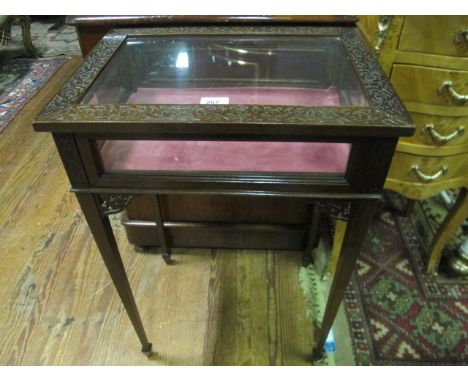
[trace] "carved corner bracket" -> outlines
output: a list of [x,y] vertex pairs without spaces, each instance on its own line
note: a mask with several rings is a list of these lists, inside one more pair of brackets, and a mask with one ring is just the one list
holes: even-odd
[[101,213],[104,215],[109,215],[117,213],[122,212],[131,201],[134,197],[134,195],[110,194],[102,194],[99,196],[101,203],[100,205],[101,209]]
[[334,219],[345,220],[343,221],[348,221],[351,207],[351,202],[346,200],[314,200],[313,203],[320,211],[322,213],[326,214],[330,216]]

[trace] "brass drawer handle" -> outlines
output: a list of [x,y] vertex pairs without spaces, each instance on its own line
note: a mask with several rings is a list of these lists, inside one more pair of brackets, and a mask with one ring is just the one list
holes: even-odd
[[464,95],[460,94],[455,90],[453,89],[453,85],[452,81],[445,81],[439,89],[439,93],[440,93],[446,88],[451,97],[457,101],[461,103],[465,103],[468,99],[468,95]]
[[423,129],[423,131],[428,131],[434,143],[440,144],[448,142],[464,134],[464,126],[459,126],[456,130],[451,133],[447,135],[442,135],[437,132],[435,126],[432,124],[427,124]]
[[454,40],[453,40],[455,45],[461,44],[463,41],[465,44],[468,43],[468,29],[459,32],[455,34]]
[[377,28],[377,39],[376,44],[374,48],[376,55],[379,56],[381,51],[382,46],[387,36],[388,30],[390,26],[393,16],[383,15],[379,16]]
[[438,171],[435,174],[431,175],[427,175],[422,172],[419,167],[419,165],[412,165],[411,170],[416,174],[419,179],[425,182],[428,182],[433,181],[439,178],[448,172],[448,167],[444,166]]

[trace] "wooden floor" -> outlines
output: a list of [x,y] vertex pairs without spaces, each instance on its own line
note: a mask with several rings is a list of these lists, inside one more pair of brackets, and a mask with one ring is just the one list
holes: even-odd
[[69,193],[69,183],[49,134],[32,132],[31,121],[82,59],[73,57],[7,128],[0,137],[0,365],[291,365],[308,364],[306,357],[313,343],[311,322],[306,318],[306,304],[298,279],[301,253],[292,252],[207,250],[175,250],[176,266],[166,266],[158,255],[136,253],[128,243],[117,216],[113,218],[116,235],[148,336],[157,355],[149,360],[140,353],[140,345],[107,273],[73,194]]

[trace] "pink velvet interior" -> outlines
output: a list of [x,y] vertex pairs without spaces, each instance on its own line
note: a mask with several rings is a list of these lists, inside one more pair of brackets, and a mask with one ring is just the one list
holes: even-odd
[[[247,142],[225,141],[139,141],[107,140],[101,150],[104,166],[107,171],[218,171],[263,172],[300,172],[345,173],[351,146],[347,143],[291,142]],[[141,88],[129,97],[127,103],[142,104],[199,104],[201,97],[229,97],[229,104],[262,104],[316,106],[331,106],[341,104],[335,88],[321,89],[286,88],[268,88],[207,88],[185,89],[161,88],[153,89]]]
[[351,145],[347,143],[288,142],[250,142],[222,141],[140,141],[106,141],[102,149],[102,155],[105,168],[111,171],[119,170],[124,171],[136,170],[147,171],[229,171],[276,172],[310,172],[341,173],[345,172]]
[[140,88],[128,98],[127,103],[132,104],[200,104],[202,97],[229,97],[229,104],[248,104],[281,105],[310,106],[331,106],[340,104],[337,90],[333,87],[326,89],[275,87],[265,87],[261,88],[253,87],[226,87],[222,88],[186,88],[182,89],[172,88]]

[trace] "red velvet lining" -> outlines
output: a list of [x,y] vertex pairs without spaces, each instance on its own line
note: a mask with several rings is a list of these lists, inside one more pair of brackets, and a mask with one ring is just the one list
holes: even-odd
[[102,155],[105,168],[111,171],[119,170],[124,171],[138,170],[145,171],[227,171],[266,172],[307,172],[340,173],[345,172],[351,145],[347,143],[295,142],[251,142],[223,141],[121,141],[106,141],[102,149]]
[[221,88],[140,88],[130,96],[126,103],[133,104],[200,104],[202,97],[229,97],[229,104],[251,104],[305,106],[331,106],[340,104],[337,90],[333,87],[326,89],[300,88],[279,87],[225,87]]
[[[101,153],[105,169],[109,171],[229,171],[252,172],[290,172],[345,173],[351,145],[344,143],[290,142],[246,142],[224,141],[126,141],[122,140],[116,141],[109,140],[102,146]],[[129,97],[127,103],[142,104],[199,104],[201,97],[229,97],[230,104],[264,104],[310,106],[331,106],[341,104],[335,88],[322,89],[278,88],[264,87],[266,88],[207,88],[185,89],[163,88],[153,89],[141,88]]]

